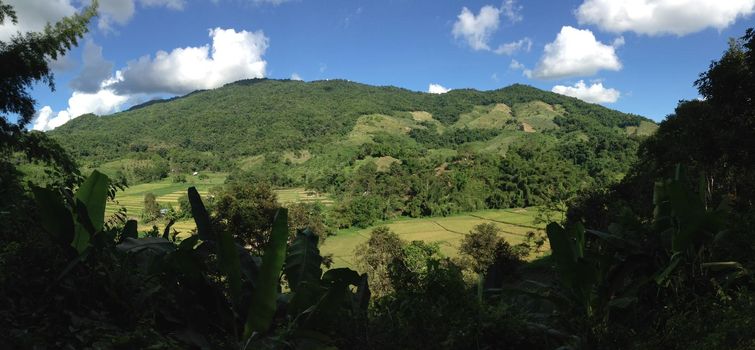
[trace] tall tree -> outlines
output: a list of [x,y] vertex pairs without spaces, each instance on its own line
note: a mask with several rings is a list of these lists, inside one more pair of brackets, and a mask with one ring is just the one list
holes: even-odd
[[[79,14],[64,18],[55,24],[48,24],[42,32],[19,33],[11,37],[8,42],[0,41],[0,113],[1,117],[0,122],[0,145],[5,145],[18,136],[35,115],[34,101],[29,92],[34,84],[41,81],[45,83],[54,90],[54,77],[49,65],[50,61],[60,57],[77,44],[79,39],[88,31],[87,25],[90,19],[96,14],[97,4],[96,0]],[[14,24],[19,22],[15,12],[11,6],[0,1],[0,25],[9,20]],[[14,123],[8,119],[7,113],[17,114],[18,118]]]

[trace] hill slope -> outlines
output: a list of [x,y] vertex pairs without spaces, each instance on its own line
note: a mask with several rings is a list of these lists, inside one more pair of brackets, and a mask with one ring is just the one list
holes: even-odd
[[522,85],[516,85],[493,91],[456,90],[440,95],[421,93],[393,87],[377,87],[339,80],[308,82],[256,79],[236,82],[214,90],[200,91],[166,101],[154,101],[111,116],[101,117],[90,115],[81,116],[51,132],[51,136],[57,140],[85,165],[96,166],[126,158],[146,159],[145,154],[156,155],[170,163],[172,169],[188,171],[205,168],[224,170],[248,166],[250,159],[272,152],[305,151],[312,157],[320,157],[327,146],[339,142],[351,147],[371,141],[374,135],[382,132],[399,136],[409,136],[412,130],[436,129],[429,137],[436,137],[451,130],[472,129],[490,129],[504,132],[489,142],[475,145],[479,150],[500,151],[502,146],[525,133],[545,133],[566,125],[584,132],[623,129],[625,135],[634,135],[650,122],[644,118],[615,111],[571,98]]

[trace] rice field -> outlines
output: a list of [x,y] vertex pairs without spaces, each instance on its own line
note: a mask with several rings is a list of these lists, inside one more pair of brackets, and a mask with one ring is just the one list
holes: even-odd
[[[452,257],[456,256],[462,238],[475,226],[482,223],[493,223],[501,229],[503,237],[512,245],[520,243],[524,240],[528,231],[544,231],[544,224],[534,225],[537,208],[525,208],[523,209],[486,210],[446,217],[409,219],[401,219],[377,225],[388,227],[406,241],[420,240],[427,242],[437,242],[443,255]],[[369,237],[370,233],[376,226],[364,229],[353,229],[341,230],[334,236],[328,237],[322,245],[321,250],[323,254],[332,254],[334,259],[334,267],[344,267],[355,268],[354,251],[359,244],[365,242]]]
[[[178,199],[187,193],[188,188],[194,186],[203,198],[207,196],[211,188],[221,186],[225,181],[227,174],[223,173],[205,173],[209,178],[200,180],[197,176],[187,176],[187,183],[173,183],[170,178],[155,182],[135,185],[129,187],[124,191],[116,193],[116,200],[107,204],[106,215],[112,215],[121,208],[125,208],[128,218],[139,222],[139,231],[149,230],[153,224],[162,232],[166,223],[161,220],[152,223],[142,224],[140,218],[144,205],[144,196],[148,193],[153,193],[156,197],[157,202],[162,206],[172,206],[179,211]],[[326,205],[332,205],[332,199],[325,194],[308,191],[303,188],[275,189],[280,203],[284,204],[299,202],[320,202]],[[183,236],[188,234],[197,227],[192,219],[176,221],[172,228],[179,232]]]

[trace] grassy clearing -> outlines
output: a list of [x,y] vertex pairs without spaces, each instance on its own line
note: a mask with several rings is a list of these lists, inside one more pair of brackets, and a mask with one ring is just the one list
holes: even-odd
[[515,104],[513,109],[514,115],[519,121],[524,122],[531,126],[536,131],[558,128],[558,127],[553,121],[554,117],[563,114],[563,112],[560,106],[555,107],[540,101],[534,101],[530,102]]
[[649,136],[655,133],[658,128],[657,124],[645,121],[641,121],[639,126],[627,126],[625,129],[627,135],[634,136]]
[[[427,242],[438,242],[444,255],[453,257],[457,255],[459,245],[463,236],[475,226],[482,223],[495,223],[503,232],[503,237],[511,244],[517,244],[522,242],[529,231],[543,231],[544,225],[533,224],[537,212],[536,208],[522,209],[485,210],[448,217],[409,219],[401,219],[381,224],[388,227],[406,241],[420,240]],[[321,251],[325,254],[333,254],[335,267],[346,267],[355,268],[354,251],[357,245],[366,241],[374,227],[363,229],[349,229],[339,231],[335,236],[327,238],[321,247]]]
[[461,128],[492,128],[496,129],[503,128],[505,125],[507,120],[511,119],[511,110],[506,104],[494,104],[496,105],[484,106],[475,106],[472,112],[463,114],[459,118],[459,119],[454,125],[454,127]]
[[278,202],[284,205],[292,203],[307,202],[319,202],[325,205],[333,205],[333,200],[326,194],[309,191],[304,188],[290,188],[288,189],[279,189],[275,190],[278,198]]

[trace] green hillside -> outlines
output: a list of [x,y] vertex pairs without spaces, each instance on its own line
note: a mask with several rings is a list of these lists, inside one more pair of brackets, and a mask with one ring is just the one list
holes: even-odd
[[179,165],[194,168],[213,168],[227,170],[240,165],[244,159],[271,152],[309,150],[317,157],[324,147],[335,142],[362,143],[379,131],[399,135],[431,125],[441,131],[446,128],[485,128],[545,132],[571,123],[582,123],[579,128],[627,129],[624,134],[633,134],[645,119],[523,85],[516,85],[493,91],[455,90],[441,95],[426,94],[393,87],[378,87],[338,80],[309,82],[255,79],[233,83],[215,90],[195,92],[183,97],[162,101],[154,101],[105,118],[85,114],[49,133],[86,165],[97,165],[124,158],[144,158],[144,153],[157,154],[170,162],[172,167]]
[[492,91],[454,90],[439,96],[392,87],[378,87],[339,80],[309,82],[256,79],[236,82],[215,90],[201,91],[164,101],[153,101],[110,116],[84,115],[49,133],[86,168],[97,168],[130,184],[160,181],[169,177],[201,171],[228,173],[228,181],[265,181],[279,188],[305,187],[334,195],[337,227],[367,226],[379,221],[404,216],[438,216],[478,210],[535,206],[564,202],[583,189],[600,188],[620,180],[636,158],[637,144],[658,126],[646,119],[520,84]]

